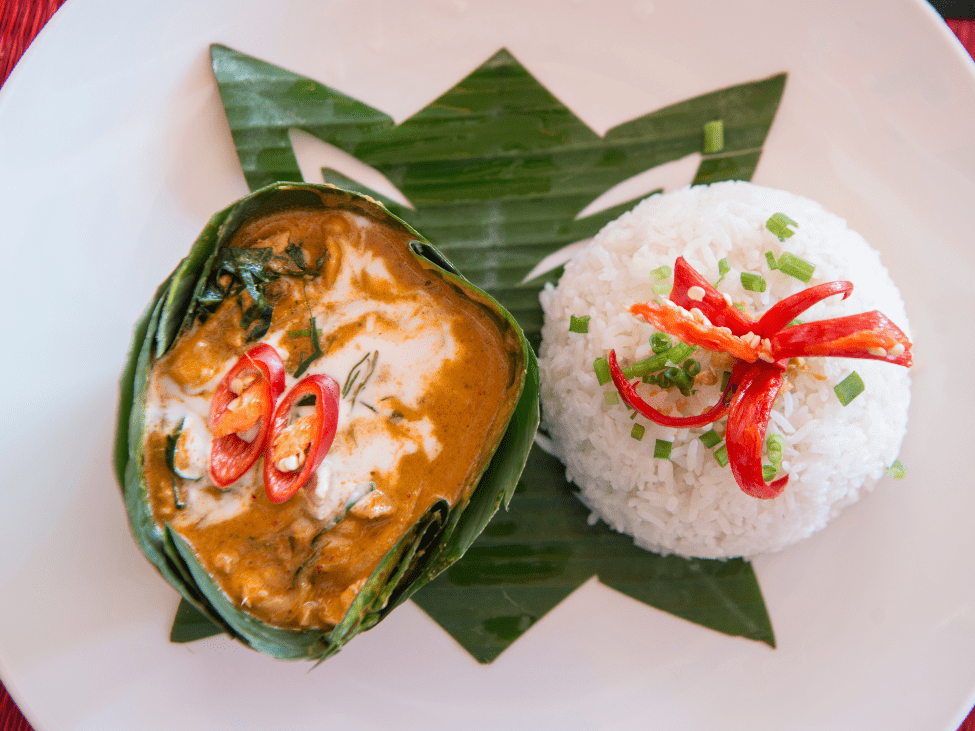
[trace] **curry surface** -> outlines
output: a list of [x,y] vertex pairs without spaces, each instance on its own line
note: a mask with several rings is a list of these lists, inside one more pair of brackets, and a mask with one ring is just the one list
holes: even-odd
[[[287,502],[275,505],[266,498],[261,480],[260,463],[226,492],[216,488],[207,476],[198,481],[182,480],[167,466],[167,438],[183,409],[205,410],[221,376],[253,343],[246,343],[241,313],[251,305],[248,295],[226,299],[216,312],[181,335],[153,370],[149,412],[165,414],[159,418],[147,417],[145,472],[151,506],[158,525],[170,524],[192,547],[202,565],[234,603],[270,625],[287,628],[329,627],[337,624],[376,565],[437,499],[455,504],[472,490],[506,427],[518,397],[523,366],[518,334],[474,296],[470,296],[409,250],[410,233],[344,210],[290,209],[244,223],[229,244],[241,248],[274,248],[273,266],[285,273],[294,269],[283,254],[288,245],[300,245],[306,262],[320,264],[317,276],[282,276],[268,285],[267,296],[274,308],[270,330],[264,340],[274,345],[284,361],[290,389],[296,369],[312,350],[309,319],[314,316],[324,356],[309,369],[332,367],[357,355],[366,332],[380,331],[403,341],[399,357],[392,346],[376,350],[379,365],[370,391],[363,391],[357,404],[344,395],[338,433],[327,460],[357,461],[388,441],[390,450],[401,449],[394,470],[364,466],[375,490],[335,525],[315,513],[316,477]],[[411,326],[433,334],[441,327],[447,356],[431,374],[418,374]],[[411,314],[403,323],[390,315],[402,302]],[[406,398],[406,390],[416,390],[417,378],[423,378],[419,397]],[[330,374],[342,385],[351,374],[336,372]],[[420,425],[425,426],[426,443],[418,437]]]

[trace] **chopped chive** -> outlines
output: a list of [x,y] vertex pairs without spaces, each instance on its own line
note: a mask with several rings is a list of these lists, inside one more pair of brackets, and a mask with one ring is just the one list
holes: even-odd
[[659,281],[668,278],[672,275],[673,271],[671,267],[667,265],[663,265],[651,271],[650,274],[655,281]]
[[745,272],[743,272],[740,276],[742,287],[746,290],[760,293],[766,291],[766,281],[761,275]]
[[669,460],[672,447],[672,442],[664,441],[666,440],[657,439],[655,443],[654,452],[654,459],[660,459]]
[[287,336],[292,338],[307,337],[311,336],[311,331],[306,329],[307,330],[292,330],[287,332]]
[[689,356],[696,351],[697,347],[681,342],[667,352],[667,361],[675,365],[679,365]]
[[666,353],[671,347],[671,338],[667,333],[657,332],[650,337],[650,343],[652,351],[656,354]]
[[724,371],[722,377],[722,383],[721,388],[722,392],[726,390],[731,376],[731,371]]
[[631,437],[638,441],[642,440],[645,432],[645,427],[640,424],[634,424],[631,430]]
[[652,292],[657,295],[669,294],[672,289],[672,284],[668,283],[656,283],[651,286]]
[[906,475],[906,469],[900,460],[895,460],[885,471],[887,475],[894,479],[903,479]]
[[688,377],[693,379],[696,376],[701,372],[701,364],[696,360],[692,359],[688,359],[683,362],[682,369],[683,371]]
[[720,152],[724,147],[723,121],[721,119],[708,122],[704,125],[704,143],[703,150],[704,154]]
[[722,437],[713,429],[699,436],[700,441],[709,449],[715,446],[722,441]]
[[604,401],[606,405],[618,405],[620,401],[618,392],[614,391],[608,391],[604,393]]
[[596,359],[593,364],[599,385],[604,385],[612,380],[609,367],[608,360],[604,357]]
[[772,251],[766,251],[765,255],[768,265],[771,270],[775,270],[779,268],[779,264],[776,262],[774,254]]
[[765,482],[769,482],[773,480],[778,471],[778,467],[774,465],[770,464],[763,464],[762,467],[763,479]]
[[773,433],[767,436],[766,440],[767,454],[770,462],[777,467],[781,464],[783,448],[783,440],[780,435]]
[[846,406],[866,389],[863,381],[856,371],[854,371],[834,387],[834,391],[842,405]]
[[791,226],[798,226],[797,223],[783,213],[775,213],[766,221],[766,228],[778,237],[780,241],[784,241],[796,233],[788,227]]
[[570,319],[569,331],[575,333],[579,333],[583,334],[588,333],[589,323],[591,316],[584,316],[578,317],[571,314]]
[[667,362],[668,354],[673,349],[668,350],[637,362],[626,368],[622,369],[625,377],[628,378],[641,377],[646,375],[663,369]]
[[785,252],[779,257],[778,264],[778,270],[805,283],[809,282],[815,269],[815,265],[789,252]]
[[718,261],[719,278],[714,284],[715,288],[723,280],[726,274],[730,272],[731,269],[729,260],[727,258],[723,258]]
[[729,461],[727,453],[727,447],[728,446],[724,445],[712,453],[715,459],[722,467],[726,467],[728,465]]

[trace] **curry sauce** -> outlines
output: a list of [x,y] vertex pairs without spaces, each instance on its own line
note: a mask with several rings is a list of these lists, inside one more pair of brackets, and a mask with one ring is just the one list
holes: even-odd
[[[230,252],[262,262],[258,303],[253,288],[244,288],[188,327],[153,368],[148,396],[144,470],[153,515],[159,527],[168,524],[191,546],[198,560],[234,604],[272,626],[299,629],[335,626],[380,561],[438,499],[454,504],[472,491],[510,420],[525,372],[519,334],[490,308],[410,250],[411,233],[352,210],[290,208],[244,222],[229,241]],[[299,381],[295,374],[328,374],[342,387],[337,434],[323,463],[308,483],[284,503],[272,503],[266,496],[259,462],[228,488],[217,488],[206,469],[211,436],[206,415],[220,379],[255,342],[271,344],[285,364],[287,389]],[[258,341],[252,340],[256,328],[265,329]]]

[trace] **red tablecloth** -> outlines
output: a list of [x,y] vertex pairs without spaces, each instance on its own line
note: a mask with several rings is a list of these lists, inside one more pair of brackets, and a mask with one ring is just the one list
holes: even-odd
[[[48,20],[66,0],[0,0],[0,86],[5,82],[13,68],[30,43]],[[0,681],[0,731],[33,731],[3,686]],[[975,20],[947,19],[947,23],[975,59]],[[975,708],[961,726],[958,731],[975,731]]]

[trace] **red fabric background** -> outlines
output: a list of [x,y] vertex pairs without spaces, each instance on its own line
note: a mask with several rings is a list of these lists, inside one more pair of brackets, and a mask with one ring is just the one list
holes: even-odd
[[[65,0],[0,0],[0,87],[4,83],[17,62],[39,31]],[[0,684],[0,731],[33,731],[1,683]],[[975,59],[975,20],[947,19],[947,24]],[[975,708],[961,726],[958,731],[975,731]]]

